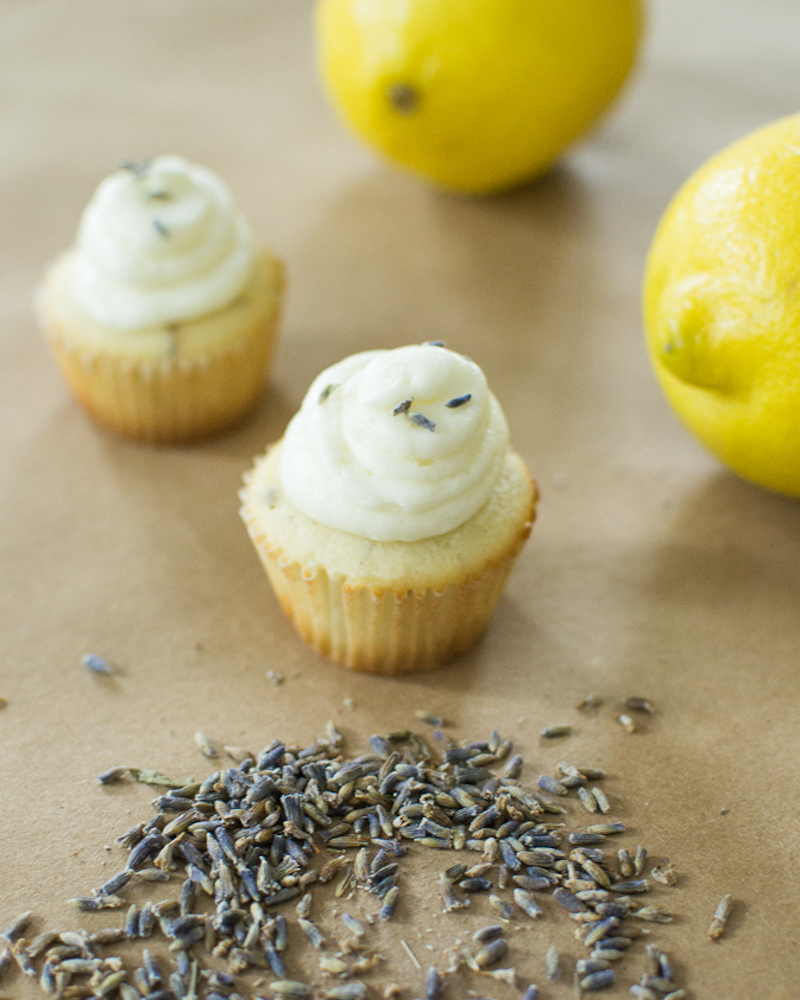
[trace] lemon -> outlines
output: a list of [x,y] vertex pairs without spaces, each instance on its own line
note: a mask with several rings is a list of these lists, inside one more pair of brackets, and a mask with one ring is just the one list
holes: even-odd
[[712,452],[742,476],[775,491],[800,497],[800,114],[767,125],[718,154],[697,171],[677,193],[658,227],[648,258],[644,287],[645,322],[651,359],[666,396],[685,423]]
[[457,192],[484,193],[511,187],[545,170],[566,146],[588,129],[607,107],[626,78],[634,59],[642,27],[642,0],[319,0],[316,12],[316,32],[321,73],[332,102],[354,131],[393,161]]

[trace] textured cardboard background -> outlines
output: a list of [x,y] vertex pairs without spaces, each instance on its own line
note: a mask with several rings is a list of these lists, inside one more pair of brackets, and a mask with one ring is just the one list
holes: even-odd
[[[682,874],[678,887],[657,893],[680,917],[654,935],[675,957],[680,980],[698,1000],[795,997],[800,967],[798,760],[800,506],[739,481],[696,445],[669,410],[647,366],[638,301],[644,256],[659,215],[683,179],[712,152],[761,124],[796,109],[800,9],[788,0],[658,0],[637,76],[603,126],[539,183],[491,200],[445,196],[383,165],[342,131],[321,95],[313,67],[310,0],[69,0],[7,0],[0,9],[0,548],[0,693],[9,703],[0,713],[0,925],[32,907],[39,928],[78,926],[79,917],[66,901],[100,883],[120,865],[113,838],[149,811],[154,792],[142,786],[99,787],[95,775],[119,762],[200,778],[211,770],[192,742],[195,730],[258,750],[276,736],[305,745],[333,718],[359,753],[369,734],[412,725],[417,708],[444,714],[454,738],[478,738],[498,727],[518,743],[531,781],[564,758],[604,766],[615,812],[655,857],[669,856]],[[439,338],[480,362],[506,411],[514,441],[540,481],[540,517],[482,645],[459,662],[429,675],[393,680],[348,674],[307,651],[283,618],[237,515],[237,488],[254,455],[280,434],[317,371],[355,350]],[[260,236],[285,257],[289,275],[288,307],[273,380],[259,410],[245,427],[197,447],[156,450],[114,439],[92,426],[65,389],[34,322],[31,304],[43,268],[73,237],[79,214],[97,183],[125,157],[175,151],[219,171]],[[442,918],[430,884],[442,858],[426,856],[410,865],[416,890],[380,943],[410,999],[422,980],[397,942],[404,937],[425,966],[486,915],[477,902],[464,920]],[[567,982],[544,985],[543,954],[551,942],[577,958],[571,923],[552,914],[531,929],[515,932],[513,960],[550,1000],[569,997]],[[630,737],[614,722],[619,697],[647,695],[660,710]],[[704,934],[719,897],[727,891],[738,901],[725,939],[711,946]],[[0,983],[0,995],[29,1000],[39,989],[12,970]],[[558,745],[543,745],[538,730],[555,720],[572,722],[576,734]],[[92,677],[80,663],[89,650],[119,666],[112,679]],[[622,997],[643,966],[635,953],[609,995]],[[592,690],[606,699],[599,711],[583,716],[573,705]],[[519,993],[488,981],[471,987],[505,1000]],[[86,920],[92,927],[116,922],[114,914]],[[281,687],[264,677],[268,669],[285,675]]]

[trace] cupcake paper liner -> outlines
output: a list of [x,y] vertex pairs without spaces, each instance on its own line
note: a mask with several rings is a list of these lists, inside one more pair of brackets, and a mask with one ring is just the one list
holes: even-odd
[[318,652],[354,671],[391,674],[434,669],[466,651],[483,633],[502,593],[517,552],[488,569],[480,578],[449,586],[441,591],[432,589],[399,591],[350,584],[341,576],[329,576],[324,568],[318,567],[312,571],[270,549],[263,540],[254,539],[257,550],[281,606],[304,640]]

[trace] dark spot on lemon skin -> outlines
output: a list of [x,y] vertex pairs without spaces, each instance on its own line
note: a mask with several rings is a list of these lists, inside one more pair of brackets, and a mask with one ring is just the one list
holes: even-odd
[[412,115],[418,109],[420,97],[419,93],[412,85],[403,83],[395,83],[390,86],[387,92],[388,99],[394,110],[400,114],[406,116]]

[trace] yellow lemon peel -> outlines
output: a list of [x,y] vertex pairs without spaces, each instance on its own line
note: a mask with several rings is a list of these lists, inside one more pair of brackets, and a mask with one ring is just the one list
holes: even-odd
[[717,154],[691,176],[675,196],[658,227],[648,257],[644,286],[645,327],[652,364],[667,398],[687,426],[717,456],[739,474],[769,489],[800,497],[800,114],[769,124]]
[[631,69],[642,30],[642,0],[320,0],[316,10],[316,31],[321,74],[333,104],[356,133],[391,160],[446,187],[461,192],[486,193],[510,187],[544,171],[568,145],[590,128],[611,102]]

